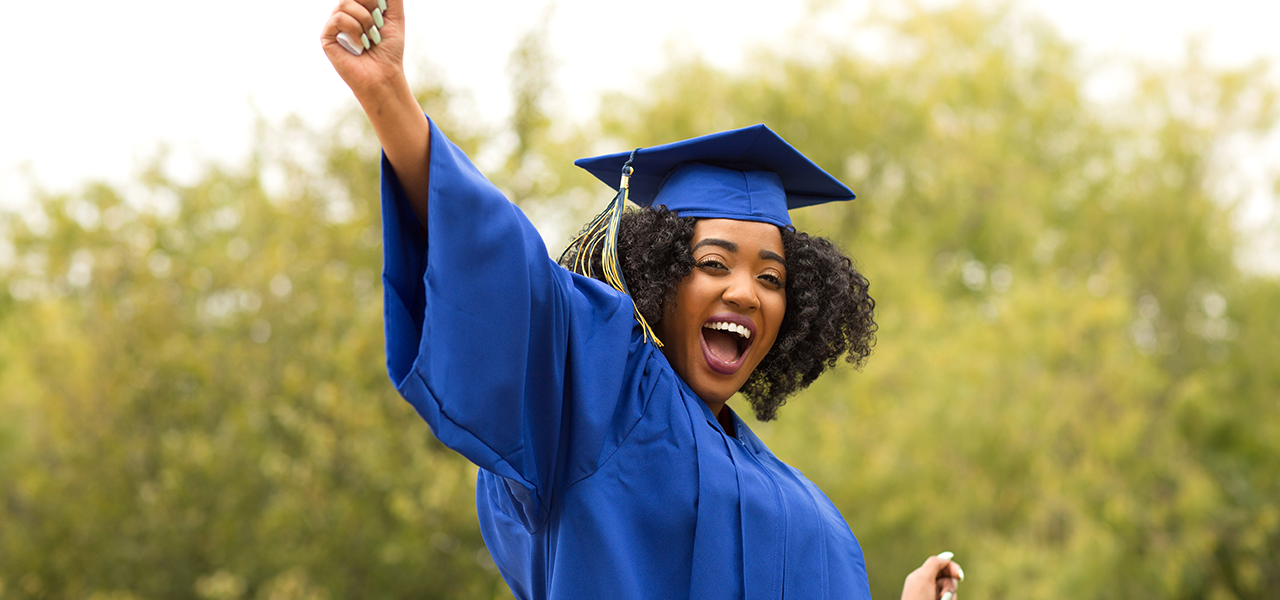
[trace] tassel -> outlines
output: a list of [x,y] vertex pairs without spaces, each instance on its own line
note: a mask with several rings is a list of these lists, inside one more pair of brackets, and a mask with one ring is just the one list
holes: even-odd
[[[577,253],[570,271],[587,277],[596,278],[592,264],[591,258],[599,247],[602,258],[603,280],[617,290],[630,295],[618,258],[617,243],[621,220],[629,194],[629,182],[633,169],[631,165],[638,148],[631,153],[622,170],[622,177],[618,192],[608,206],[588,224],[580,234],[573,239],[565,250],[565,254],[576,247]],[[643,329],[644,341],[652,340],[659,348],[663,345],[636,306],[633,313]]]

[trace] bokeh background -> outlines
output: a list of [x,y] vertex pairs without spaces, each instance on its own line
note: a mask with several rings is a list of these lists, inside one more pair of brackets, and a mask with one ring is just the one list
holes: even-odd
[[[787,404],[777,422],[753,426],[773,449],[826,490],[863,544],[875,597],[897,598],[902,577],[927,555],[951,549],[965,566],[967,598],[1275,598],[1280,582],[1280,231],[1277,71],[1266,60],[1266,8],[1230,27],[1174,28],[1196,14],[1164,3],[1102,11],[1090,39],[1062,8],[1017,3],[683,3],[616,12],[584,3],[476,3],[479,13],[410,1],[412,75],[424,109],[527,211],[555,249],[609,199],[606,190],[570,165],[577,157],[765,122],[859,193],[855,204],[798,211],[799,227],[837,239],[870,278],[881,325],[876,351],[863,371],[838,370]],[[376,140],[337,77],[326,73],[315,35],[330,5],[165,7],[167,27],[117,23],[103,2],[60,12],[66,39],[46,34],[44,60],[5,60],[5,82],[32,82],[69,60],[74,95],[18,85],[5,93],[0,208],[0,598],[129,599],[510,598],[479,537],[474,508],[474,468],[441,446],[387,381],[383,356]],[[247,79],[250,90],[297,86],[293,99],[244,100],[236,64],[273,64],[272,77]],[[143,80],[180,90],[203,77],[208,87],[156,99]],[[226,114],[243,122],[230,137],[201,133]],[[136,132],[156,125],[173,136],[139,149]],[[263,52],[300,29],[302,49]],[[237,10],[244,29],[219,27],[214,15]],[[1176,45],[1172,54],[1130,41]]]

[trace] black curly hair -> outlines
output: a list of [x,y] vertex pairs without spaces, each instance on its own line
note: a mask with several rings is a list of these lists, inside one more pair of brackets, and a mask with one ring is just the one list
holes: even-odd
[[[787,310],[772,348],[739,391],[749,400],[759,421],[773,420],[789,395],[805,388],[846,354],[847,362],[860,369],[875,344],[874,300],[868,295],[869,281],[853,267],[852,261],[827,239],[780,227],[787,268]],[[662,207],[627,211],[621,220],[617,247],[622,270],[636,308],[652,326],[661,320],[665,302],[674,301],[677,286],[695,267],[691,246],[696,218],[682,217]],[[576,257],[577,248],[570,248],[560,259],[560,264],[570,269]],[[600,245],[592,255],[593,273],[602,273]]]

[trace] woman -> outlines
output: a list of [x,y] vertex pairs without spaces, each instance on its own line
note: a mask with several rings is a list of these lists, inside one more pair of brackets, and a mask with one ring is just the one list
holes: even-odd
[[[330,60],[364,107],[384,148],[383,195],[388,366],[392,379],[443,442],[481,467],[476,500],[486,544],[517,598],[869,598],[862,551],[839,512],[813,484],[772,455],[725,403],[742,390],[760,418],[771,419],[782,400],[846,354],[856,364],[869,352],[875,330],[865,281],[830,243],[792,231],[786,208],[852,197],[852,193],[762,126],[578,162],[608,180],[633,158],[632,200],[661,207],[628,215],[616,231],[593,229],[561,259],[580,273],[613,274],[599,279],[575,274],[552,261],[532,225],[421,112],[402,69],[404,19],[401,0],[342,0],[325,26],[321,41]],[[946,553],[929,559],[906,579],[903,599],[950,599],[962,572]]]

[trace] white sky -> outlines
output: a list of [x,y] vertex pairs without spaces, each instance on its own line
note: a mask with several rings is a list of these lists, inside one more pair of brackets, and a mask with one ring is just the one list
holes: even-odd
[[[234,163],[247,154],[256,113],[275,121],[292,112],[318,124],[351,98],[343,83],[331,70],[318,44],[318,33],[336,0],[206,0],[122,6],[100,0],[62,0],[55,11],[38,11],[44,21],[9,28],[5,37],[11,50],[0,64],[0,206],[17,206],[27,197],[30,178],[53,191],[69,191],[88,179],[127,182],[162,141],[169,146],[178,176],[207,157]],[[810,0],[490,0],[448,1],[407,0],[410,63],[423,58],[436,66],[451,88],[472,93],[482,119],[498,125],[509,111],[506,64],[513,45],[552,6],[550,28],[558,88],[566,115],[591,114],[599,91],[631,87],[643,74],[659,70],[669,52],[697,52],[718,66],[739,67],[745,48],[779,41],[800,21]],[[1218,0],[1211,2],[1132,0],[1026,0],[1023,5],[1048,17],[1068,39],[1078,42],[1093,57],[1129,56],[1174,63],[1182,56],[1188,36],[1202,37],[1213,63],[1238,65],[1263,56],[1280,65],[1280,38],[1273,31],[1280,18],[1280,0]],[[823,20],[834,31],[869,6],[865,0],[829,0],[820,4],[839,6]],[[1261,202],[1251,209],[1248,220],[1274,219],[1274,202]]]

